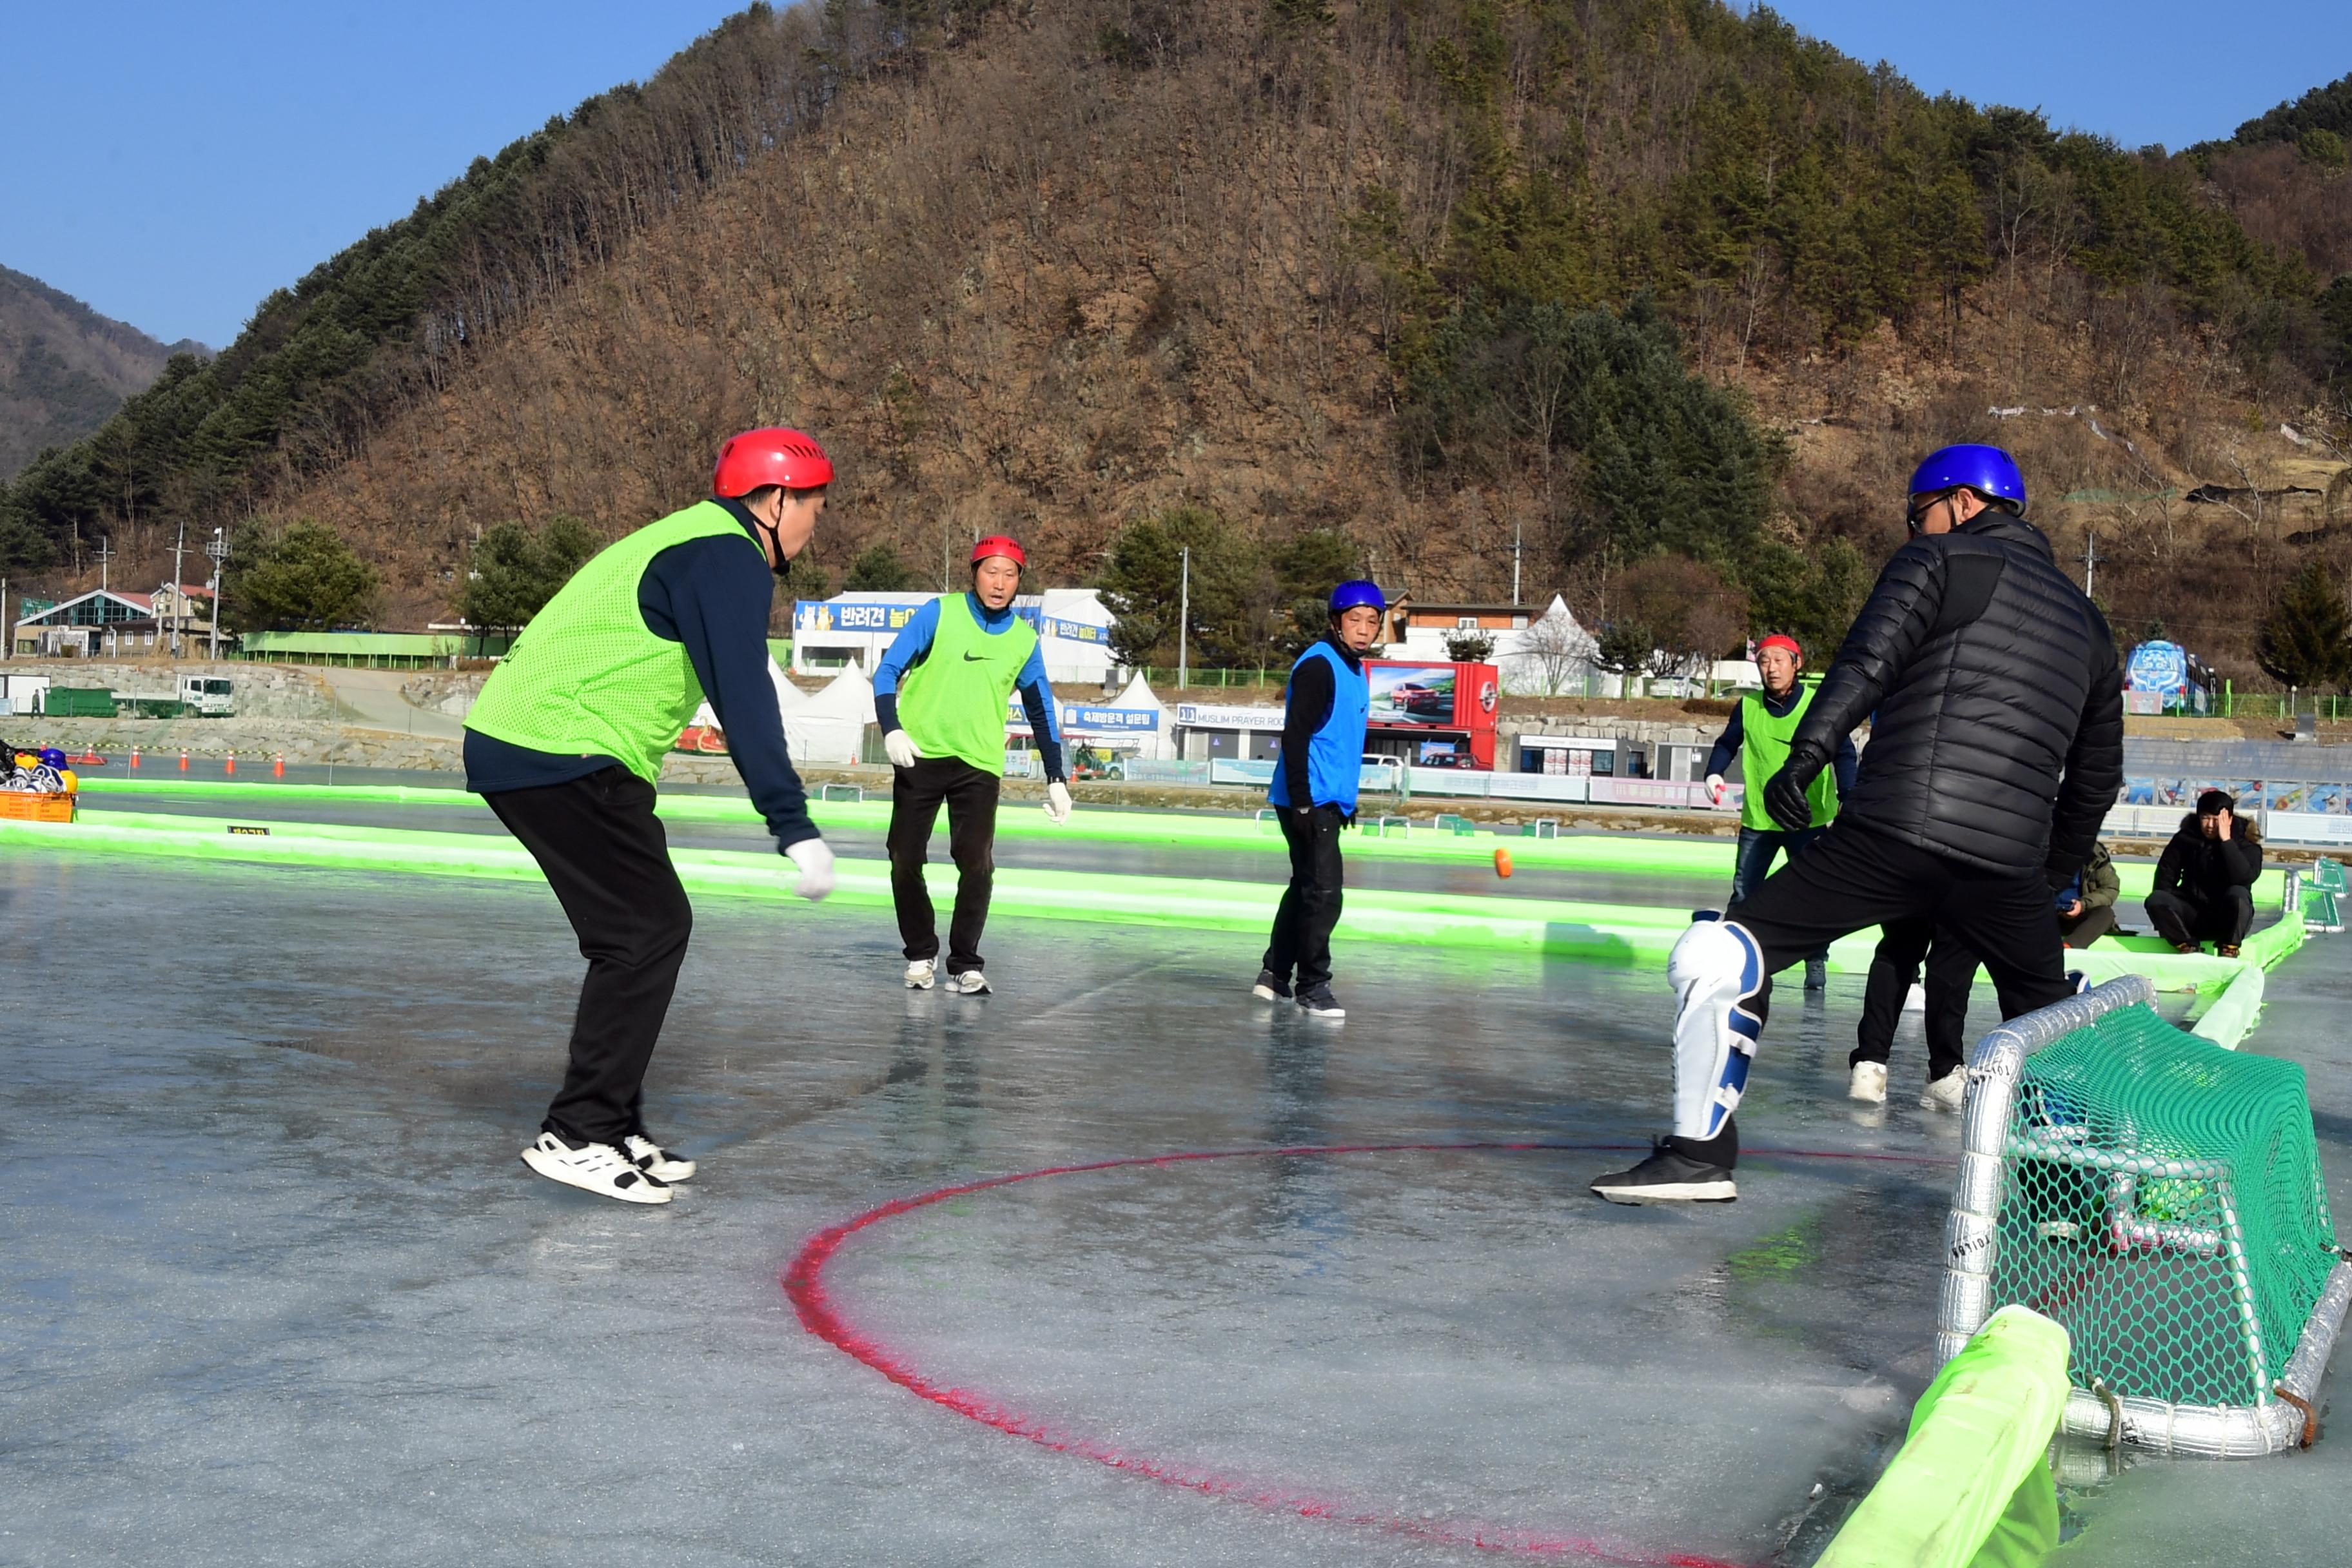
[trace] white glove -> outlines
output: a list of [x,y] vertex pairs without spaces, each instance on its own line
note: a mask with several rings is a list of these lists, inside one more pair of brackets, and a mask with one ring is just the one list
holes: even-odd
[[1057,780],[1049,783],[1044,805],[1045,812],[1050,821],[1057,826],[1066,823],[1074,807],[1066,784]]
[[884,739],[884,749],[892,764],[898,768],[911,768],[922,754],[910,736],[902,728],[889,731]]
[[835,855],[822,837],[811,837],[788,846],[784,852],[798,868],[800,875],[794,890],[797,895],[813,902],[824,900],[835,888]]
[[1723,802],[1726,785],[1722,775],[1711,773],[1706,778],[1705,782],[1712,804],[1719,806]]

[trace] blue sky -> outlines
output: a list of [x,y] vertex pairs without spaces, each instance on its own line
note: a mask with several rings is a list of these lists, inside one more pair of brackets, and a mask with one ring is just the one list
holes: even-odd
[[[0,260],[167,341],[187,336],[225,346],[260,299],[462,172],[464,166],[610,86],[646,75],[737,5],[727,0],[572,0],[564,5],[413,0],[395,6],[257,0],[62,5],[19,0],[0,15]],[[1782,16],[1867,62],[1885,58],[1925,89],[2044,109],[2055,121],[2101,132],[2125,143],[2180,145],[2228,132],[2245,118],[2352,69],[2352,0],[2248,0],[2230,6],[2168,0],[1974,0],[1964,5],[1903,0],[1785,0]]]

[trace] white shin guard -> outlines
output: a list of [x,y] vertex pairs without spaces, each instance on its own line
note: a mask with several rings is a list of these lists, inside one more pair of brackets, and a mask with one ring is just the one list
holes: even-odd
[[1752,935],[1737,922],[1709,917],[1696,921],[1676,943],[1669,959],[1668,978],[1678,997],[1674,1038],[1675,1079],[1675,1134],[1703,1141],[1717,1136],[1740,1102],[1761,1025],[1748,1004],[1765,981],[1760,949]]

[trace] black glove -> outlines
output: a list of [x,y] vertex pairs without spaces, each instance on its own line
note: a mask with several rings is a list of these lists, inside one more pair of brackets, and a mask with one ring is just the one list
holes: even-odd
[[1773,774],[1764,788],[1764,803],[1768,813],[1776,825],[1784,831],[1793,833],[1805,830],[1811,826],[1812,806],[1807,794],[1807,784],[1797,778],[1796,764],[1793,761]]

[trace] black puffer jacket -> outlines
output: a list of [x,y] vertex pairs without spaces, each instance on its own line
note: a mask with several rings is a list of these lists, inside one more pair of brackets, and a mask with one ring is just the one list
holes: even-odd
[[1820,772],[1849,730],[1872,717],[1872,737],[1840,815],[1979,869],[2074,871],[2086,858],[2122,783],[2122,696],[2117,658],[2105,618],[2056,565],[2047,537],[2021,518],[1990,510],[1944,534],[1915,538],[1891,558],[1841,647],[1793,741],[1789,765],[1804,783]]
[[2152,885],[2153,889],[2176,892],[2200,904],[2225,898],[2232,888],[2251,887],[2263,873],[2263,853],[2258,826],[2244,816],[2235,816],[2230,840],[2205,837],[2198,813],[2186,814],[2179,826],[2160,855]]

